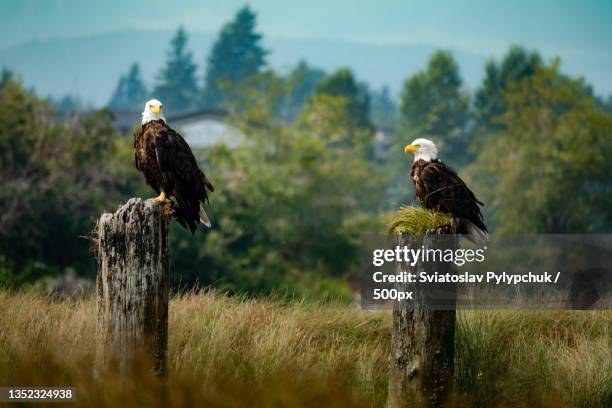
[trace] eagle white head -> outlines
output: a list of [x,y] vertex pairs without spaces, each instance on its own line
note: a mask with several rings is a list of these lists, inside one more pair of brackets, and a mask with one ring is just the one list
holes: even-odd
[[417,138],[410,144],[405,147],[404,152],[406,154],[413,152],[415,153],[414,161],[423,160],[429,162],[437,158],[437,153],[438,153],[436,145],[430,140],[423,138]]
[[145,105],[144,109],[142,113],[142,123],[143,125],[151,121],[156,120],[161,120],[165,122],[165,119],[162,113],[162,104],[159,100],[155,99],[150,99],[152,100],[147,101]]

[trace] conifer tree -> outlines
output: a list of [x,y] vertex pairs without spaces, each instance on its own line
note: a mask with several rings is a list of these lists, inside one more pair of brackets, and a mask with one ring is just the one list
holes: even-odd
[[138,64],[134,63],[127,74],[120,77],[118,84],[109,103],[109,107],[112,109],[139,109],[146,101],[148,95],[146,87],[141,77],[140,68]]
[[234,19],[223,27],[213,47],[207,60],[207,64],[204,93],[203,97],[205,105],[209,107],[219,107],[227,100],[233,98],[238,84],[253,75],[257,74],[266,63],[267,51],[262,48],[261,43],[262,35],[255,32],[256,24],[256,14],[246,5],[238,11]]
[[317,85],[316,92],[317,95],[328,95],[340,97],[346,99],[348,112],[356,125],[363,128],[371,128],[371,123],[369,117],[369,96],[366,87],[357,83],[351,70],[347,68],[342,68],[322,79]]
[[488,62],[485,67],[485,75],[480,88],[475,92],[474,109],[478,127],[482,130],[499,130],[503,127],[500,116],[505,112],[506,108],[505,94],[511,85],[518,83],[524,79],[535,74],[537,70],[542,64],[542,60],[540,56],[537,52],[528,52],[525,48],[513,45],[500,63],[492,60]]
[[465,92],[457,63],[448,51],[437,51],[431,57],[425,70],[416,73],[406,81],[402,92],[401,113],[403,124],[409,134],[409,138],[426,137],[434,140],[450,164],[458,168],[470,160],[467,154],[467,141],[468,133],[466,128],[469,116],[469,95]]
[[175,36],[171,41],[166,64],[158,76],[158,83],[153,92],[153,97],[160,100],[164,105],[167,110],[176,111],[183,111],[193,108],[196,104],[197,93],[196,66],[193,61],[192,53],[187,51],[187,43],[188,39],[184,29],[180,27]]

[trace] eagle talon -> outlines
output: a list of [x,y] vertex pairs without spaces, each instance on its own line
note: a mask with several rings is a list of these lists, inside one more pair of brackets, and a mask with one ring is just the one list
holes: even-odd
[[155,198],[156,199],[154,200],[160,204],[164,204],[165,202],[169,201],[165,194],[166,193],[162,191],[159,196]]
[[172,205],[172,201],[167,198],[164,192],[160,192],[162,193],[157,197],[153,199],[156,201],[161,207],[162,205],[163,211],[164,213],[169,216],[173,214],[174,210]]
[[162,205],[166,214],[171,215],[175,212],[175,211],[170,200],[166,200]]
[[453,226],[449,223],[438,226],[438,227],[435,228],[427,230],[425,234],[429,235],[453,234]]

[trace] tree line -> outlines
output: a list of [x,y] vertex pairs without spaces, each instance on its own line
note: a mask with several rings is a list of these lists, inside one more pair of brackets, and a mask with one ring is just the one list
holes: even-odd
[[[148,98],[157,97],[172,111],[185,111],[205,108],[212,109],[229,109],[239,103],[241,83],[271,72],[267,65],[268,51],[262,46],[262,35],[256,31],[256,14],[247,6],[239,10],[232,21],[223,26],[207,58],[204,81],[200,87],[197,75],[197,66],[188,47],[188,37],[184,29],[180,26],[170,43],[165,64],[157,76],[155,84],[149,89],[142,78],[140,67],[136,62],[131,66],[126,74],[121,76],[108,105],[113,110],[139,110]],[[327,76],[324,71],[310,66],[304,61],[300,61],[281,81],[285,91],[279,95],[276,111],[277,117],[286,121],[295,119],[309,97],[316,93],[324,93],[343,96],[349,101],[351,113],[364,125],[370,125],[369,117],[372,110],[376,117],[393,116],[396,110],[395,105],[386,87],[381,92],[370,91],[365,83],[357,81],[349,68],[343,68]],[[375,104],[370,105],[371,98]]]
[[[194,103],[208,98],[229,111],[229,120],[242,131],[246,139],[236,148],[221,145],[195,152],[218,188],[212,196],[209,211],[214,229],[194,237],[174,225],[171,232],[173,283],[180,288],[196,284],[251,294],[325,292],[348,295],[336,278],[356,278],[360,233],[384,233],[387,213],[413,200],[408,159],[401,148],[416,137],[429,137],[439,145],[441,158],[455,167],[485,203],[486,221],[494,233],[599,233],[612,231],[612,166],[607,159],[612,153],[612,100],[597,97],[584,79],[571,77],[561,72],[559,60],[546,61],[536,52],[514,46],[500,59],[487,62],[483,80],[475,92],[467,92],[452,53],[443,50],[434,53],[424,68],[405,79],[398,108],[387,90],[373,92],[346,67],[329,74],[301,62],[285,77],[264,66],[266,53],[260,47],[253,13],[246,7],[223,29],[209,59],[208,71],[226,79],[198,88],[191,54],[186,51],[186,35],[181,29],[172,42],[169,58],[157,87],[176,96],[155,95],[167,103],[174,97]],[[134,168],[131,135],[121,135],[112,129],[108,110],[63,120],[51,104],[29,91],[6,69],[0,76],[0,183],[0,282],[20,284],[37,282],[41,277],[71,272],[92,277],[96,270],[87,239],[101,210],[110,211],[129,197],[152,195]],[[136,66],[118,84],[126,98],[134,94],[149,97]],[[373,156],[375,130],[384,129],[389,143],[386,156]],[[248,62],[236,74],[213,68],[236,56]],[[257,44],[261,52],[245,51],[244,43]],[[236,31],[246,40],[232,48]],[[191,78],[189,86],[178,86],[183,78]],[[233,55],[220,55],[231,49],[240,50]]]
[[223,27],[207,59],[204,83],[200,86],[196,75],[197,65],[194,61],[192,53],[188,51],[188,38],[184,28],[180,27],[171,41],[165,66],[161,70],[152,89],[148,90],[141,76],[139,64],[134,63],[126,74],[121,77],[109,103],[109,107],[116,109],[139,109],[149,96],[153,95],[164,102],[171,110],[182,111],[203,107],[210,108],[220,108],[226,100],[232,98],[232,88],[245,79],[258,73],[266,64],[267,51],[261,45],[262,36],[256,32],[256,15],[247,5],[238,11],[234,19]]

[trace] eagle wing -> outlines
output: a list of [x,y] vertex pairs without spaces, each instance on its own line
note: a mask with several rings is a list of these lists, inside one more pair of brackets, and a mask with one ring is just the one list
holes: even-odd
[[432,162],[423,168],[419,176],[419,182],[423,191],[420,198],[426,208],[433,209],[450,214],[459,219],[465,219],[471,222],[484,232],[487,231],[479,206],[483,205],[460,177],[450,168],[443,163],[439,162]]
[[138,127],[138,128],[134,133],[134,156],[135,164],[136,168],[140,171],[142,171],[141,158],[140,156],[143,133],[143,131],[142,127]]
[[175,207],[175,216],[179,222],[188,224],[193,233],[196,229],[199,218],[200,204],[208,201],[207,189],[212,192],[215,188],[199,168],[191,149],[182,136],[172,129],[166,128],[159,132],[155,144],[155,152],[157,161],[162,178],[162,188],[176,200]]

